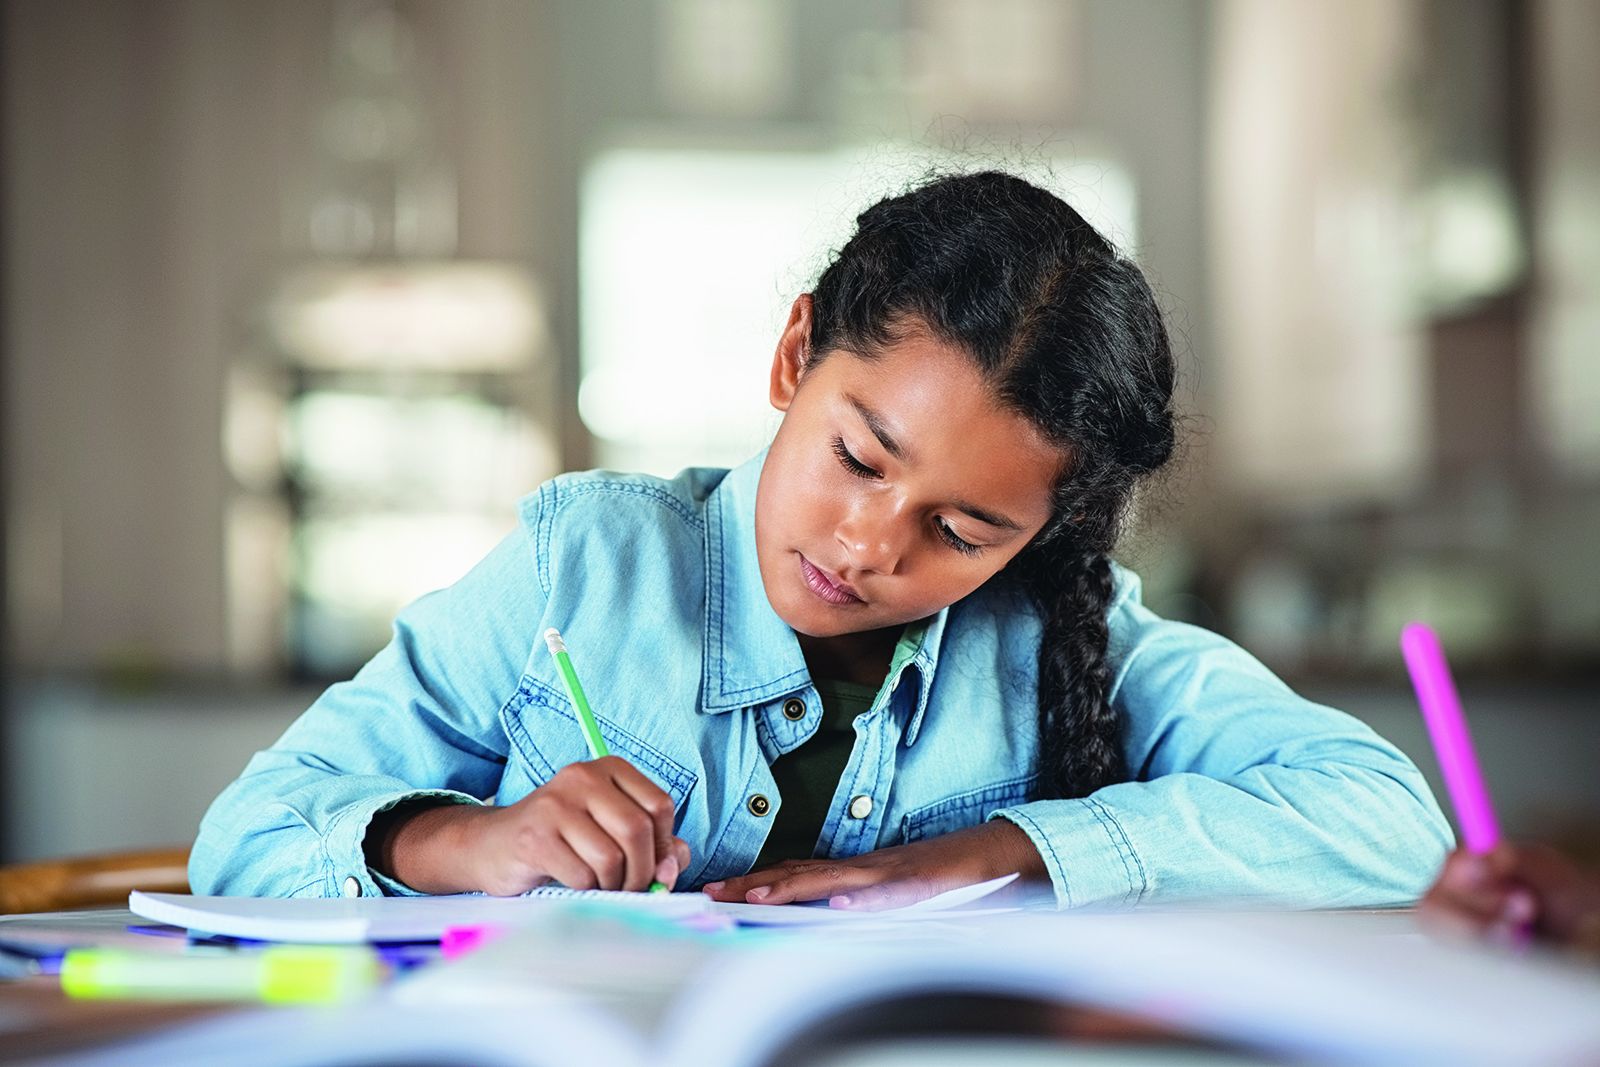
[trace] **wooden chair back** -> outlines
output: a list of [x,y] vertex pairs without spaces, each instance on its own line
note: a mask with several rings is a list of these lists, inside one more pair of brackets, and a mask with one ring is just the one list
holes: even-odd
[[117,852],[80,857],[21,863],[0,867],[0,914],[56,911],[83,907],[124,905],[131,890],[189,893],[187,874],[189,846]]

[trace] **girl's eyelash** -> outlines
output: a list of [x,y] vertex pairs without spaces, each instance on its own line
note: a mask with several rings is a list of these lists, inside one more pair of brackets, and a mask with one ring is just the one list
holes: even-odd
[[[878,479],[883,476],[880,472],[864,464],[851,453],[841,437],[835,437],[832,443],[832,450],[846,470],[861,478]],[[958,536],[950,526],[941,519],[934,519],[939,536],[948,546],[965,555],[977,555],[982,552],[982,546],[970,543]]]
[[949,525],[942,519],[936,519],[935,523],[942,539],[952,548],[966,555],[976,555],[982,552],[982,546],[970,543],[959,537]]
[[833,442],[832,449],[844,467],[851,473],[859,477],[875,479],[883,477],[880,472],[860,462],[849,450],[841,437],[835,437]]

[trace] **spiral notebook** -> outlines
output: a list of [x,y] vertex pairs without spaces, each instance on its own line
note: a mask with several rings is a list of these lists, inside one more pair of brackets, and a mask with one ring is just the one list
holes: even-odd
[[[502,898],[474,894],[450,896],[333,898],[268,898],[190,895],[133,891],[128,907],[139,916],[206,934],[265,941],[307,943],[387,943],[438,940],[447,928],[477,925],[521,926],[541,915],[551,902],[582,900],[606,903],[675,920],[717,914],[741,925],[788,926],[908,921],[947,916],[1015,881],[1015,874],[950,891],[906,907],[874,912],[846,911],[820,907],[717,903],[701,893],[642,893],[543,887],[518,897]],[[993,909],[959,911],[963,915],[989,914]]]

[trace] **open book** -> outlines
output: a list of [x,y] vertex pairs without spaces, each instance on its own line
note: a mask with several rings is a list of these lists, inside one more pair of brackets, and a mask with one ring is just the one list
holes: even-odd
[[86,1067],[228,1063],[246,1067],[338,1067],[345,1064],[446,1062],[514,1067],[755,1067],[794,1060],[794,1051],[842,1017],[863,1018],[939,993],[1017,996],[1126,1014],[1244,1052],[1300,1062],[1365,1064],[1558,1065],[1600,1062],[1600,974],[1537,957],[1520,958],[1433,943],[1411,932],[1407,916],[1287,914],[1025,913],[893,927],[696,934],[646,912],[574,904],[454,962],[421,970],[365,1004],[343,1011],[253,1011],[73,1062]]

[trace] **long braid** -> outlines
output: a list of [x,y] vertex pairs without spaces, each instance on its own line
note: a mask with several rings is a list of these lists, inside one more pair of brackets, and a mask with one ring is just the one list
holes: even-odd
[[1078,798],[1124,778],[1120,718],[1109,701],[1111,673],[1107,655],[1107,611],[1114,591],[1109,557],[1101,553],[1075,551],[1066,542],[1056,542],[1040,550],[1028,585],[1044,620],[1039,656],[1038,707],[1040,742],[1036,798]]
[[1066,203],[1019,178],[993,172],[942,178],[871,207],[858,218],[858,230],[819,279],[813,294],[812,360],[843,349],[869,359],[910,324],[920,324],[967,353],[988,382],[998,402],[1029,420],[1068,460],[1055,492],[1053,518],[993,581],[1011,581],[1034,603],[1043,624],[1038,663],[1039,748],[1035,799],[1077,798],[1125,778],[1120,719],[1110,700],[1112,675],[1107,614],[1115,594],[1110,555],[1138,481],[1166,463],[1174,448],[1173,361],[1161,313],[1142,274]]

